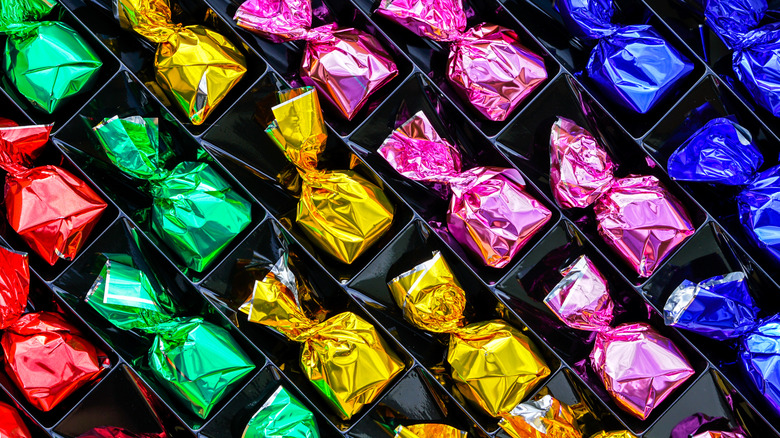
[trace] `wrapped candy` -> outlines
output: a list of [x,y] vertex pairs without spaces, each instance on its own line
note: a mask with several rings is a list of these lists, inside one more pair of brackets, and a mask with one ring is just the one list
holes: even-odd
[[685,279],[670,295],[664,307],[664,317],[667,325],[684,329],[716,340],[737,342],[739,346],[738,362],[759,393],[763,395],[776,412],[780,413],[780,355],[776,347],[780,342],[780,314],[763,319],[758,318],[759,309],[749,292],[746,275],[741,272],[733,272],[726,275],[713,277],[696,284]]
[[724,429],[730,429],[727,418],[719,417],[713,418],[701,413],[697,413],[684,419],[674,427],[669,438],[747,438],[745,434],[738,430],[721,430]]
[[256,33],[274,42],[283,42],[302,39],[307,41],[300,68],[300,77],[306,85],[313,86],[335,106],[346,119],[351,120],[364,105],[370,95],[397,76],[398,70],[392,58],[375,37],[355,28],[339,28],[335,23],[312,28],[312,11],[311,0],[246,0],[237,10],[234,17],[238,26]]
[[418,424],[406,426],[400,425],[394,430],[395,435],[394,438],[467,438],[468,434],[451,426],[442,424],[427,423],[425,424]]
[[462,0],[382,0],[375,12],[405,27],[418,35],[438,41],[451,43],[447,71],[447,76],[454,89],[480,113],[489,120],[498,121],[506,120],[515,108],[548,78],[542,57],[522,45],[515,31],[505,27],[487,23],[482,23],[468,30]]
[[424,113],[420,111],[394,131],[384,142],[378,151],[401,175],[416,181],[447,183],[453,192],[447,217],[448,228],[456,240],[478,257],[485,265],[500,268],[507,266],[523,246],[548,222],[552,215],[548,209],[524,190],[525,183],[518,170],[495,167],[477,167],[464,172],[461,168],[461,157],[457,148],[438,134]]
[[125,118],[114,117],[105,119],[93,129],[110,161],[126,174],[134,178],[149,181],[149,192],[153,198],[151,210],[151,226],[156,235],[172,250],[176,253],[187,268],[201,272],[214,260],[227,245],[251,223],[251,204],[230,186],[208,162],[181,162],[171,170],[164,168],[167,145],[160,143],[158,123],[156,119],[133,116]]
[[683,241],[693,234],[695,230],[687,213],[679,201],[663,187],[656,177],[631,175],[625,178],[613,178],[614,165],[606,152],[589,132],[568,119],[559,117],[552,128],[550,141],[551,187],[556,202],[563,208],[584,208],[593,203],[599,232],[603,239],[630,264],[641,277],[649,277],[665,258],[671,254]]
[[212,111],[241,79],[247,71],[245,58],[238,48],[222,35],[201,25],[183,25],[171,23],[171,9],[168,0],[114,0],[114,12],[122,28],[134,31],[158,46],[154,59],[156,81],[194,125],[201,125]]
[[27,254],[9,250],[0,247],[0,290],[0,329],[5,329],[16,322],[23,314],[27,306],[29,290],[29,267]]
[[15,408],[0,401],[0,437],[5,438],[32,438],[32,436],[24,421]]
[[470,402],[495,417],[512,410],[551,372],[529,338],[502,320],[494,320],[472,323],[465,326],[464,315],[466,303],[465,293],[440,252],[436,251],[430,259],[399,275],[387,283],[395,302],[403,310],[404,318],[418,328],[437,333],[450,333],[447,360],[458,391]]
[[71,97],[88,90],[94,83],[102,64],[97,54],[81,36],[67,24],[59,21],[38,21],[51,12],[58,3],[54,0],[4,0],[0,5],[0,33],[7,35],[3,59],[3,66],[8,78],[18,91],[25,98],[37,109],[50,114]]
[[0,122],[0,167],[7,172],[4,197],[6,216],[10,225],[31,248],[52,266],[60,259],[72,260],[82,247],[107,206],[106,202],[83,181],[64,169],[51,165],[31,167],[48,141],[52,125],[20,126],[9,120],[3,118]]
[[590,355],[590,364],[605,386],[607,391],[621,409],[643,420],[678,387],[694,374],[694,370],[682,353],[671,340],[663,336],[646,323],[627,323],[611,328],[614,305],[605,279],[587,256],[583,255],[561,271],[563,278],[544,299],[545,305],[566,325],[575,329],[596,332],[595,344]]
[[614,8],[612,0],[556,0],[555,7],[569,31],[576,37],[598,41],[592,50],[585,69],[585,73],[604,95],[620,106],[637,113],[645,114],[675,88],[677,83],[693,71],[693,63],[673,47],[651,25],[632,25],[624,26],[611,23]]
[[296,222],[313,243],[341,262],[350,264],[383,235],[391,226],[395,208],[381,188],[351,170],[343,171],[317,170],[318,156],[324,151],[327,135],[316,90],[310,86],[277,93],[280,103],[272,108],[275,119],[268,126],[266,133],[296,167],[302,181],[302,187],[296,217]]
[[89,431],[78,436],[78,438],[167,438],[168,435],[164,433],[135,433],[125,429],[117,427],[99,427],[89,430]]
[[296,438],[319,438],[319,433],[316,421],[312,412],[307,409],[303,404],[281,385],[265,402],[250,420],[240,438],[260,438],[273,437]]
[[375,400],[390,383],[394,377],[403,371],[405,365],[388,346],[371,323],[351,312],[344,312],[321,321],[311,319],[302,308],[303,297],[310,295],[305,282],[298,281],[295,273],[288,264],[288,257],[286,252],[262,280],[255,282],[251,296],[241,310],[248,314],[248,321],[269,326],[292,341],[301,342],[300,365],[303,372],[341,419],[349,420],[364,406]]
[[126,255],[109,254],[103,268],[85,297],[85,301],[111,324],[122,330],[136,329],[154,336],[148,355],[141,365],[147,367],[160,384],[166,390],[191,412],[203,419],[207,418],[212,409],[246,376],[255,369],[255,365],[227,330],[197,317],[176,317],[172,312],[176,311],[168,295],[156,282],[143,271],[135,267],[132,258]]

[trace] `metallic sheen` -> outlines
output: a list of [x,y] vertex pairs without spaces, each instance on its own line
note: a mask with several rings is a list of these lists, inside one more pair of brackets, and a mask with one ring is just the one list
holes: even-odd
[[394,430],[395,434],[394,438],[467,438],[468,434],[451,426],[443,424],[426,423],[424,424],[417,424],[405,426],[400,425]]
[[32,436],[24,421],[15,408],[7,404],[0,402],[0,437],[5,438],[32,438]]
[[511,438],[582,438],[575,416],[570,407],[560,402],[548,394],[538,399],[522,403],[517,406],[508,413],[503,415],[499,425]]
[[240,438],[319,438],[319,432],[314,414],[309,410],[283,386],[279,386],[251,418],[243,432]]

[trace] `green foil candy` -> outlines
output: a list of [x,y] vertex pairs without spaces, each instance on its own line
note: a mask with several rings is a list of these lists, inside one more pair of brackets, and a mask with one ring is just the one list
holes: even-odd
[[51,12],[56,4],[56,0],[1,0],[0,5],[0,32],[8,36],[3,57],[2,66],[10,81],[17,89],[35,108],[51,114],[67,99],[89,89],[96,79],[102,63],[97,54],[77,32],[65,23],[57,21],[37,22]]
[[318,428],[313,413],[307,409],[304,405],[284,388],[280,386],[268,399],[255,414],[246,426],[241,438],[275,438],[279,437],[290,438],[319,438]]
[[109,159],[122,171],[135,178],[147,180],[151,183],[150,194],[154,197],[151,219],[151,226],[156,235],[179,256],[186,267],[198,272],[203,271],[236,236],[242,232],[251,222],[251,204],[234,190],[207,162],[181,162],[171,171],[163,168],[163,160],[160,155],[159,131],[156,119],[135,116],[126,118],[110,117],[93,128]]

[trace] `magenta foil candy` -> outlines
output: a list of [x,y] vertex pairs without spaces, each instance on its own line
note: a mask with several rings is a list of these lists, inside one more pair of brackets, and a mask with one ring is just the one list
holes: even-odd
[[643,420],[649,416],[653,409],[679,386],[694,374],[694,370],[682,353],[671,340],[663,336],[646,323],[627,323],[611,328],[614,305],[605,279],[587,256],[583,255],[562,271],[563,278],[547,295],[544,302],[559,319],[571,328],[598,332],[590,358],[591,366],[603,382],[609,394],[622,409]]
[[548,77],[542,58],[519,43],[517,34],[513,30],[497,25],[483,23],[467,30],[466,17],[461,0],[382,0],[375,12],[405,27],[418,35],[439,41],[451,43],[447,72],[447,76],[454,89],[478,111],[491,121],[505,121],[512,111],[536,88]]
[[640,277],[649,277],[665,258],[695,231],[687,212],[676,198],[666,190],[656,177],[631,175],[625,178],[615,178],[613,174],[615,167],[606,151],[590,133],[570,120],[559,117],[552,128],[550,142],[550,183],[555,200],[563,208],[582,208],[594,204],[599,233],[632,267]]
[[318,91],[337,107],[344,117],[350,121],[366,102],[370,95],[394,78],[398,74],[397,65],[375,37],[360,30],[352,28],[340,28],[334,23],[312,29],[312,9],[310,0],[247,0],[238,9],[234,17],[239,26],[256,33],[274,42],[283,42],[302,39],[307,41],[300,69],[301,78],[306,85],[314,86]]
[[446,183],[453,193],[447,217],[448,229],[455,239],[478,257],[485,265],[497,268],[505,267],[534,234],[541,229],[551,216],[551,211],[526,192],[523,178],[517,170],[497,167],[478,167],[461,172],[461,156],[456,147],[438,134],[423,112],[419,112],[390,134],[378,151],[401,175],[416,181]]

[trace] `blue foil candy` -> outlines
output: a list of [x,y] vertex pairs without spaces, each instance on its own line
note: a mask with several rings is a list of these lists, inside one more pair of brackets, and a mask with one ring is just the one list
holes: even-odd
[[780,166],[775,166],[758,174],[751,184],[737,196],[740,222],[745,227],[754,243],[768,252],[775,260],[780,261]]
[[571,33],[580,38],[600,40],[592,51],[586,67],[587,75],[605,95],[621,106],[639,113],[647,113],[675,86],[676,82],[690,73],[693,69],[693,64],[662,38],[652,26],[646,25],[621,26],[611,23],[613,9],[612,0],[556,0],[555,7]]
[[759,310],[749,292],[745,273],[735,272],[726,275],[713,277],[697,284],[686,280],[671,294],[664,307],[664,318],[667,325],[688,330],[718,340],[728,340],[741,339],[739,357],[740,365],[758,390],[776,411],[780,414],[780,314],[758,321]]

